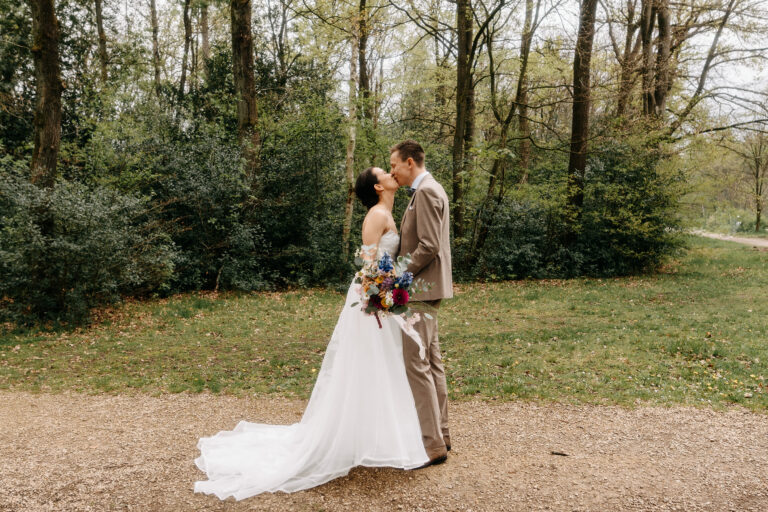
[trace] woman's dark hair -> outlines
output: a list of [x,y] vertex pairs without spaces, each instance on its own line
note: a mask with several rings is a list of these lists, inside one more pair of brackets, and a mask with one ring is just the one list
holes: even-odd
[[379,198],[374,186],[379,183],[377,175],[373,171],[374,167],[369,167],[358,176],[355,186],[355,192],[360,201],[369,209],[378,203]]

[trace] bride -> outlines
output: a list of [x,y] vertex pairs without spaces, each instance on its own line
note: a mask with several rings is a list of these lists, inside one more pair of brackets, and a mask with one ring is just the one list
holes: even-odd
[[[239,500],[264,492],[293,492],[313,487],[347,474],[351,468],[359,465],[373,467],[386,466],[407,469],[417,468],[430,461],[423,446],[421,431],[412,393],[406,375],[402,350],[403,339],[400,329],[392,317],[382,318],[382,329],[371,316],[351,305],[360,300],[354,284],[347,291],[346,300],[329,343],[309,402],[300,422],[292,425],[268,425],[241,421],[233,431],[223,431],[212,437],[200,439],[198,444],[201,454],[194,463],[207,474],[208,480],[195,482],[195,492],[214,494],[222,500],[231,496]],[[364,258],[380,257],[385,251],[394,257],[399,249],[399,238],[391,211],[398,184],[390,174],[379,168],[369,168],[358,177],[355,189],[357,196],[368,209],[362,228]]]

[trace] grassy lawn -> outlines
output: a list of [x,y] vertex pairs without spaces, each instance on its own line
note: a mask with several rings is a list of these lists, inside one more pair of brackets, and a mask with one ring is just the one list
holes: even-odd
[[[730,243],[691,238],[691,251],[658,274],[633,278],[511,282],[457,286],[456,298],[443,304],[440,314],[441,343],[445,357],[452,398],[477,397],[502,400],[527,399],[631,405],[636,403],[725,405],[734,402],[756,410],[768,409],[768,252]],[[24,331],[0,333],[0,388],[38,391],[133,392],[179,392],[274,393],[307,398],[344,299],[340,293],[322,289],[281,293],[186,295],[169,299],[127,303],[104,313],[92,327],[69,332]]]

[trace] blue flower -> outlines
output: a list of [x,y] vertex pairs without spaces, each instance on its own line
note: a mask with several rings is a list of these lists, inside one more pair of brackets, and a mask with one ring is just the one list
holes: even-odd
[[392,258],[386,251],[379,261],[379,270],[386,272],[390,272],[394,267]]
[[406,271],[401,276],[397,278],[396,283],[401,288],[408,288],[411,284],[413,280],[413,273]]

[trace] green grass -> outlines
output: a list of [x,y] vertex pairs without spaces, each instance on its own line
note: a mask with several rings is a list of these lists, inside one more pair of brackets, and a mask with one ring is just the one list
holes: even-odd
[[[733,403],[764,411],[768,405],[768,252],[730,243],[691,238],[691,251],[656,274],[632,278],[530,281],[457,286],[456,299],[445,302],[439,314],[441,339],[453,399],[472,397],[502,400],[524,399],[632,405],[639,403],[706,405],[717,407]],[[92,327],[68,332],[25,331],[0,334],[0,388],[37,391],[132,392],[223,392],[237,394],[270,393],[307,398],[344,299],[341,294],[324,289],[278,293],[207,295],[185,295],[169,299],[127,303],[103,313]]]

